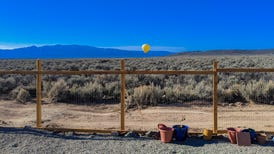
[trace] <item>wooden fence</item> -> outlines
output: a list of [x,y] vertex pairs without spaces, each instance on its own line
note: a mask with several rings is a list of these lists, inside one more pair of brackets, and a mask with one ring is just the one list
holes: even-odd
[[[42,128],[41,100],[41,87],[42,83],[41,79],[41,75],[80,75],[103,74],[115,74],[120,75],[120,87],[121,85],[120,92],[120,130],[116,131],[126,131],[125,128],[125,75],[132,74],[156,74],[177,75],[212,75],[213,87],[213,116],[212,114],[213,120],[213,124],[212,129],[215,134],[224,132],[224,130],[218,130],[218,114],[217,110],[218,104],[217,88],[218,82],[218,73],[231,72],[274,72],[274,68],[218,68],[218,61],[213,61],[213,70],[187,70],[189,71],[181,70],[125,70],[125,61],[123,60],[120,61],[120,70],[94,70],[72,71],[61,71],[41,70],[41,61],[36,59],[36,71],[29,71],[7,70],[0,70],[0,74],[31,74],[36,75],[36,127],[38,128],[51,130],[70,131],[96,132],[107,133],[112,131],[106,130],[83,129],[79,129],[59,128],[61,129],[53,128]],[[269,132],[273,134],[274,132]]]

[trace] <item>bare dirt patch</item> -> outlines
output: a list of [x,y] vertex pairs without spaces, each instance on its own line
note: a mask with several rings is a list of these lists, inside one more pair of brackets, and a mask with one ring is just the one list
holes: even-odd
[[[55,104],[42,104],[42,123],[43,127],[55,127],[75,128],[98,129],[120,129],[120,115],[119,104],[108,104],[92,105],[88,106],[84,105],[76,105],[70,104],[59,103]],[[126,113],[126,129],[133,130],[157,130],[157,123],[163,123],[169,126],[176,124],[185,124],[198,131],[204,128],[208,128],[211,129],[213,125],[213,111],[211,106],[207,106],[195,105],[191,106],[187,105],[174,104],[174,105],[157,106],[139,110],[128,110]],[[254,105],[240,106],[218,106],[218,123],[219,129],[225,129],[228,127],[248,127],[256,129],[254,130],[274,131],[274,106],[268,105]],[[22,127],[26,125],[35,126],[36,116],[36,104],[32,103],[23,104],[19,104],[13,101],[0,101],[0,126],[5,126]],[[181,121],[183,114],[186,118],[186,121]]]

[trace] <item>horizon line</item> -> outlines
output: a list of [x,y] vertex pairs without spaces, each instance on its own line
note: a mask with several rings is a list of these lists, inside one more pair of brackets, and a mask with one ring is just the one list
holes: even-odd
[[[53,44],[8,44],[10,43],[6,44],[0,43],[0,49],[5,50],[10,50],[22,48],[25,48],[34,46],[39,47],[48,46],[65,45],[71,45],[86,46],[99,48],[114,49],[124,50],[135,51],[141,51],[141,44],[140,46],[134,45],[136,46],[94,46],[90,45],[74,44],[57,44],[59,43]],[[187,50],[183,47],[169,46],[151,46],[151,51],[165,51],[177,53],[175,52],[182,52]]]
[[[135,45],[137,46],[97,46],[78,44],[58,44],[60,43],[52,44],[19,44],[13,44],[9,43],[5,44],[6,43],[0,43],[0,50],[10,50],[24,48],[35,46],[38,47],[48,46],[65,45],[71,45],[86,46],[99,48],[114,49],[124,50],[135,51],[141,51],[141,45],[139,46]],[[224,50],[270,50],[274,49],[274,47],[272,48],[259,48],[253,49],[255,48],[250,49],[244,48],[235,48],[217,49],[212,49],[198,50],[200,49],[194,50],[186,50],[186,48],[181,46],[182,47],[174,46],[151,46],[151,51],[166,51],[174,53],[185,52],[205,51]]]

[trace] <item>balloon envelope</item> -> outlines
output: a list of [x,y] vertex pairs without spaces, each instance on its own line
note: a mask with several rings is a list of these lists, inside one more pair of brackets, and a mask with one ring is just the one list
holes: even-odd
[[142,47],[143,52],[146,53],[150,50],[150,46],[147,44],[143,44]]

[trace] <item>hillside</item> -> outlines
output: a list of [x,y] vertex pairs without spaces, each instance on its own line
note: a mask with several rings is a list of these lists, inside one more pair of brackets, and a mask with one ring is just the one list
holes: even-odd
[[88,46],[74,45],[53,45],[49,46],[44,46],[40,47],[32,46],[23,48],[19,48],[10,50],[1,50],[0,48],[0,59],[34,59],[41,58],[39,59],[66,58],[140,58],[151,57],[166,56],[171,54],[170,52],[166,51],[151,51],[146,54],[145,54],[141,51],[131,51],[115,49],[107,48],[100,48]]
[[76,45],[48,45],[46,46],[40,46],[42,47],[33,46],[21,48],[11,49],[0,49],[0,59],[57,59],[64,58],[68,59],[75,58],[147,58],[151,57],[172,56],[219,56],[232,55],[236,56],[241,55],[265,55],[274,54],[274,49],[249,50],[218,50],[196,51],[190,51],[174,53],[166,51],[151,51],[145,54],[141,51],[133,51],[116,49],[110,48],[99,48],[90,46]]
[[234,49],[236,50],[214,50],[200,51],[196,51],[182,52],[171,55],[174,56],[207,56],[205,55],[212,56],[219,56],[232,55],[236,56],[241,55],[265,55],[274,54],[274,49],[270,49],[252,50],[240,50]]

